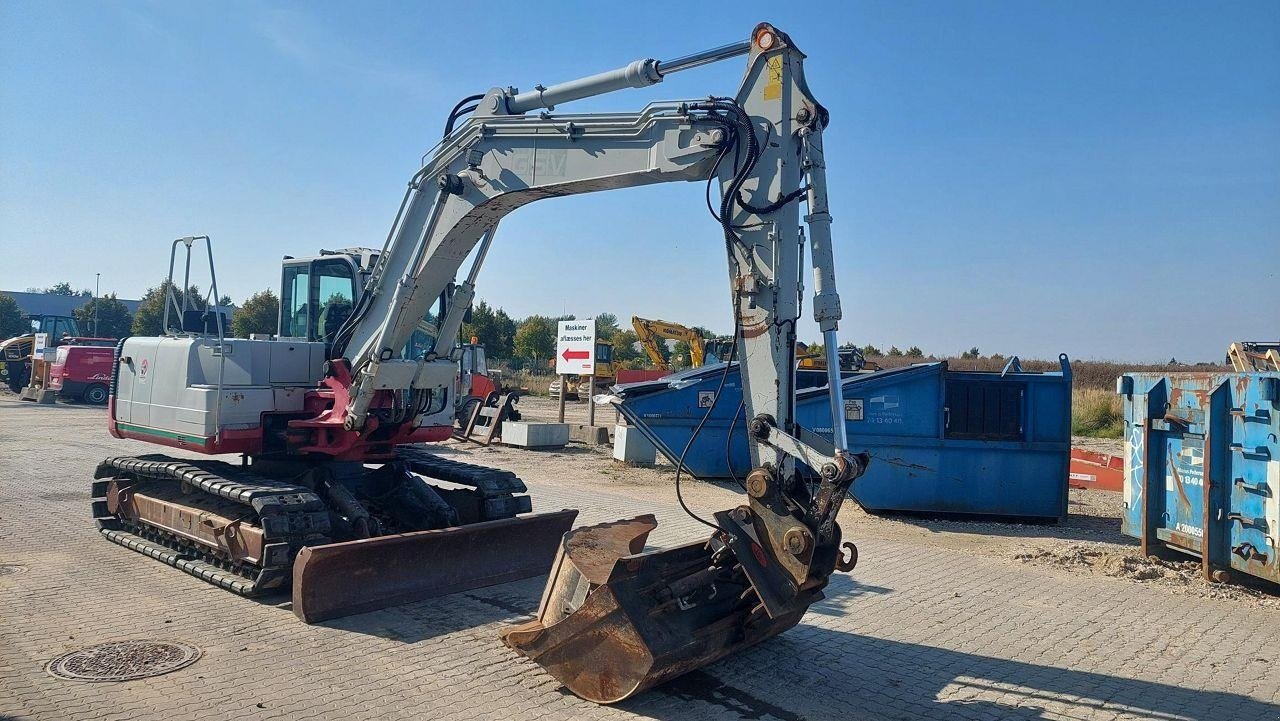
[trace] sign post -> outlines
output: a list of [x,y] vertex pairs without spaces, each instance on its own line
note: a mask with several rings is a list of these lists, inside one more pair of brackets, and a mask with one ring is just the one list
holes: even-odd
[[[558,325],[556,357],[556,373],[561,376],[560,394],[561,414],[561,422],[563,422],[563,407],[567,386],[567,376],[590,377],[588,388],[589,420],[594,425],[594,405],[591,398],[594,388],[595,360],[595,322],[593,318],[578,320],[570,320],[560,321]],[[581,393],[582,384],[578,385]]]
[[567,387],[567,382],[568,376],[562,375],[558,375],[559,380],[558,409],[558,422],[563,424],[565,416],[565,399]]

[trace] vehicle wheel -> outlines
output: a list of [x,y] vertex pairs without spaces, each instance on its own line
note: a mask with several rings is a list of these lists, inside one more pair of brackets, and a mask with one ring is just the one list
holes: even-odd
[[456,417],[459,427],[465,428],[475,410],[481,403],[481,399],[475,397],[471,397],[466,400],[458,411]]
[[109,394],[106,386],[101,384],[92,384],[85,389],[82,395],[82,399],[87,403],[95,405],[102,405],[107,403]]
[[10,365],[9,384],[12,391],[20,394],[27,385],[30,377],[30,369],[23,365],[19,365],[16,371],[13,365]]

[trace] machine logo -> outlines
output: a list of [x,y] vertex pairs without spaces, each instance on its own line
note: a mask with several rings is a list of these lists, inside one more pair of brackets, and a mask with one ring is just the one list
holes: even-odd
[[140,363],[139,368],[139,377],[146,377],[149,368],[149,364],[147,358],[143,358]]

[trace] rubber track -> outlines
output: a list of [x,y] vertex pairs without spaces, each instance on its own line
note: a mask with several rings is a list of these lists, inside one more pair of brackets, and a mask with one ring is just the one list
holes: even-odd
[[[249,470],[219,461],[178,461],[158,454],[135,457],[115,457],[104,460],[97,468],[93,485],[93,514],[103,535],[109,540],[172,566],[212,584],[242,595],[253,596],[284,587],[289,583],[294,558],[303,545],[328,542],[329,518],[324,502],[307,488],[259,476]],[[140,480],[183,482],[198,490],[251,507],[256,513],[265,539],[263,565],[259,568],[233,566],[228,559],[217,565],[201,560],[194,549],[198,548],[201,555],[215,553],[210,549],[186,544],[160,530],[111,515],[106,508],[105,494],[110,480],[122,475]]]
[[468,464],[443,458],[433,454],[425,449],[408,446],[400,446],[396,448],[397,457],[413,471],[429,477],[476,488],[487,497],[504,494],[525,493],[527,488],[521,479],[510,471]]

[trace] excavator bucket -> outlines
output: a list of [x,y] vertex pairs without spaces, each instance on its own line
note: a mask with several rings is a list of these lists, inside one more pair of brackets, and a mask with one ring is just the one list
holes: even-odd
[[423,599],[545,574],[556,557],[557,545],[572,526],[577,510],[564,510],[435,530],[419,531],[302,548],[293,565],[292,602],[294,613],[305,622],[314,623]]
[[641,552],[648,534],[657,526],[652,514],[631,519],[576,529],[565,536],[548,581],[536,619],[503,632],[503,643],[539,664],[578,696],[602,704],[615,703],[787,630],[799,621],[809,603],[822,597],[815,590],[799,610],[770,618],[730,552],[715,539],[649,553]]

